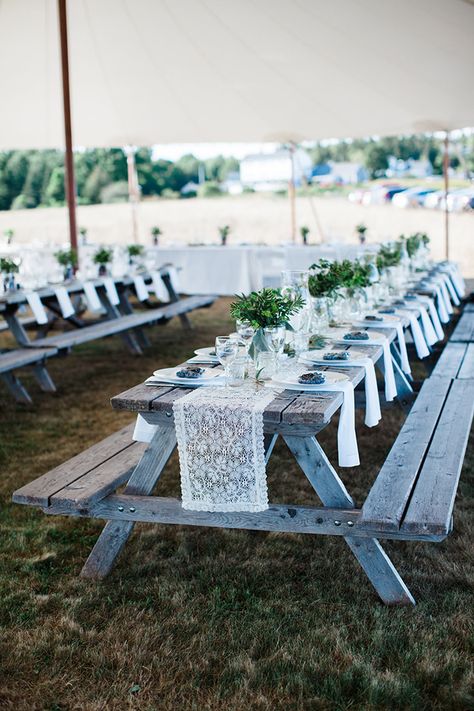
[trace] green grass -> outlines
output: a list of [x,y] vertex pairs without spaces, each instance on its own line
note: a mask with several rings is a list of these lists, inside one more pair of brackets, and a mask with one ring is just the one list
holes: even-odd
[[[103,525],[100,521],[45,516],[41,511],[9,503],[12,491],[127,423],[132,416],[111,411],[109,397],[143,380],[154,368],[184,359],[196,347],[210,344],[215,335],[228,332],[227,301],[221,300],[211,309],[191,315],[196,329],[186,334],[176,321],[153,331],[153,346],[142,359],[129,355],[119,337],[83,346],[66,359],[52,361],[50,370],[59,387],[57,395],[44,394],[25,376],[35,403],[32,409],[18,407],[1,390],[0,633],[0,709],[53,711],[114,709],[224,711],[387,709],[422,711],[474,710],[473,559],[473,449],[471,444],[460,485],[453,536],[441,544],[395,542],[383,544],[418,601],[415,609],[389,609],[382,605],[342,539],[170,526],[138,525],[111,576],[100,584],[82,580],[77,576]],[[360,505],[404,420],[395,407],[385,410],[382,425],[369,431],[357,417],[362,466],[340,474]],[[272,500],[312,504],[316,498],[284,445],[278,445],[267,469]],[[160,483],[159,492],[170,496],[179,494],[177,459],[174,455]],[[336,430],[333,424],[319,438],[332,461],[336,459]]]

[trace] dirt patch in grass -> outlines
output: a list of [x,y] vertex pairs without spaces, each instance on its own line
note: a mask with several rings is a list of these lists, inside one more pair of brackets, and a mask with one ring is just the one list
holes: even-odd
[[[128,354],[119,337],[79,347],[68,358],[51,361],[50,370],[59,389],[56,395],[41,394],[34,381],[24,377],[35,403],[32,409],[20,408],[1,390],[0,635],[0,708],[20,710],[118,709],[222,711],[273,710],[413,709],[417,711],[473,709],[473,604],[474,574],[472,520],[474,502],[472,441],[462,475],[453,535],[442,544],[390,542],[384,546],[419,602],[415,609],[390,609],[383,607],[342,539],[167,526],[138,525],[113,574],[100,584],[78,579],[78,574],[103,525],[97,521],[45,516],[42,512],[9,503],[13,490],[131,421],[130,414],[112,412],[108,398],[144,379],[153,369],[184,359],[197,347],[210,344],[215,335],[230,331],[225,299],[211,308],[192,315],[195,330],[185,333],[177,321],[151,331],[153,345],[141,359]],[[404,419],[395,407],[386,410],[380,427],[365,429],[359,412],[358,429],[362,466],[340,474],[358,503],[362,501]],[[278,444],[268,469],[270,489],[274,501],[314,504],[315,496],[284,445]],[[172,496],[179,491],[177,459],[174,455],[161,482],[159,492]],[[332,462],[336,460],[336,431],[334,423],[319,438]]]

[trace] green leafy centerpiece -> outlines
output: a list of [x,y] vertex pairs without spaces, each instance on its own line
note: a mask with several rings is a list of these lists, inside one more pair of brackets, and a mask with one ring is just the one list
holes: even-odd
[[140,261],[140,257],[144,256],[144,249],[143,245],[136,244],[132,244],[127,246],[128,261],[130,266],[134,265],[138,267],[143,266]]
[[101,247],[95,253],[93,257],[93,262],[99,266],[98,272],[99,276],[106,276],[108,271],[107,267],[110,263],[112,259],[112,249]]
[[19,267],[17,263],[13,260],[7,257],[0,257],[0,272],[2,276],[3,286],[4,291],[13,290],[15,287],[15,274],[19,272]]
[[279,289],[265,288],[260,291],[238,296],[236,301],[231,304],[230,309],[231,316],[236,320],[247,323],[256,330],[248,353],[255,359],[258,352],[270,350],[265,334],[265,330],[281,328],[292,330],[289,322],[292,316],[299,312],[305,306],[305,300],[299,295],[295,296],[283,295]]
[[75,270],[78,265],[78,261],[77,252],[73,249],[67,249],[63,250],[60,250],[54,253],[54,257],[55,257],[59,265],[63,267],[64,273],[64,279],[67,280],[72,278]]

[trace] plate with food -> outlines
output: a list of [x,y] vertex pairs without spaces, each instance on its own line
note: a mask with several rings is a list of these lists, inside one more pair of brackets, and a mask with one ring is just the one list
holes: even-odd
[[317,349],[306,351],[300,354],[300,362],[313,363],[323,365],[337,366],[351,364],[355,361],[367,358],[367,353],[353,348],[345,350],[341,347],[336,346],[332,349]]
[[307,391],[324,390],[325,386],[332,385],[349,379],[347,375],[338,372],[330,371],[322,371],[315,369],[307,369],[302,368],[299,372],[280,374],[274,376],[270,382],[270,385],[282,387],[292,390],[302,390]]
[[194,365],[185,365],[177,367],[161,369],[154,371],[152,380],[158,384],[181,385],[179,386],[191,387],[211,385],[217,385],[225,380],[224,371],[220,368],[205,368]]

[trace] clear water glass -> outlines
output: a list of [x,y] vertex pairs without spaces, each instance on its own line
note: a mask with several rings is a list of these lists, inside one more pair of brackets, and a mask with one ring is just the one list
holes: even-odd
[[268,347],[272,351],[277,354],[282,352],[284,347],[286,336],[286,330],[284,326],[277,327],[269,327],[264,329],[264,337]]
[[219,361],[224,368],[226,379],[226,385],[229,378],[228,368],[231,362],[235,359],[239,352],[239,341],[229,336],[217,336],[215,342],[215,350]]
[[247,378],[248,374],[248,360],[247,356],[237,356],[229,363],[228,370],[228,385],[234,387],[242,386]]
[[255,334],[255,330],[248,322],[237,320],[236,323],[236,331],[239,336],[240,340],[244,343],[247,354],[248,354],[253,338]]

